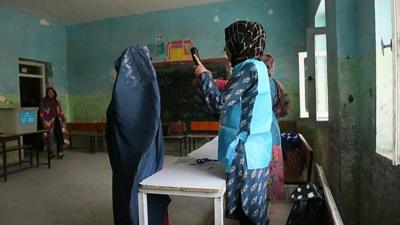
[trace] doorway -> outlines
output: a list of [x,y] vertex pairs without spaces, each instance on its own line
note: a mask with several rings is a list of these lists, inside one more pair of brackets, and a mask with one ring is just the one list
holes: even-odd
[[19,73],[20,101],[21,107],[39,107],[40,101],[44,95],[45,89],[45,64],[37,62],[24,60],[19,60]]
[[[39,108],[40,102],[42,98],[45,94],[46,82],[46,64],[41,62],[19,59],[19,79],[20,101],[20,107],[34,107]],[[40,149],[43,145],[43,141],[38,137],[34,135],[23,135],[23,141],[24,145],[32,145]],[[37,112],[37,129],[42,129],[42,124],[40,120],[40,116]]]

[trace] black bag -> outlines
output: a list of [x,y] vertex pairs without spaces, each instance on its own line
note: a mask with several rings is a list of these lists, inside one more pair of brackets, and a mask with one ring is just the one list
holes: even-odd
[[294,201],[287,221],[286,225],[323,225],[323,212],[324,202],[322,194],[320,193],[315,185],[310,183],[310,184],[303,185],[299,186],[296,190],[293,191],[290,197],[292,201]]

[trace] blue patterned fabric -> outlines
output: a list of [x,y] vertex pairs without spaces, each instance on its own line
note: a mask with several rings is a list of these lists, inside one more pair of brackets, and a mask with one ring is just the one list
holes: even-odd
[[[115,64],[118,74],[115,81],[112,98],[107,110],[107,127],[106,134],[109,157],[113,173],[112,177],[114,225],[138,225],[138,188],[139,182],[161,169],[164,159],[164,147],[162,129],[160,118],[160,99],[158,86],[155,73],[147,47],[133,47],[125,50]],[[149,225],[161,225],[166,212],[170,200],[168,196],[154,195],[148,195],[148,199]]]
[[[240,139],[245,143],[245,148],[247,164],[248,169],[256,169],[263,168],[268,166],[271,158],[271,151],[267,151],[272,148],[272,139],[270,131],[271,127],[272,119],[271,97],[267,69],[264,63],[253,59],[249,59],[235,66],[233,69],[232,79],[241,75],[240,70],[247,64],[252,64],[256,67],[258,78],[257,91],[257,95],[254,99],[254,105],[250,112],[247,108],[242,108],[242,101],[240,100],[227,110],[224,113],[219,132],[218,147],[218,154],[220,162],[226,165],[227,171],[229,171],[235,150]],[[243,110],[251,114],[250,127],[247,132],[239,132],[240,119]],[[234,93],[242,92],[241,90]]]
[[[242,140],[239,140],[235,150],[230,170],[227,174],[227,202],[226,215],[233,218],[237,209],[241,207],[244,212],[255,225],[263,225],[267,224],[267,189],[268,167],[257,169],[249,169],[247,163],[245,144]],[[213,80],[211,73],[205,72],[200,75],[201,92],[208,108],[213,112],[222,113],[229,109],[241,100],[242,111],[240,119],[239,133],[249,133],[253,112],[254,104],[258,93],[257,89],[258,83],[258,74],[257,67],[252,63],[246,63],[238,73],[230,79],[227,88],[224,92],[220,92]],[[272,104],[268,107],[272,110]]]
[[268,220],[267,213],[268,204],[267,191],[269,172],[268,168],[257,169],[251,170],[247,169],[246,159],[244,149],[244,143],[240,140],[234,157],[230,173],[227,174],[227,192],[226,215],[229,217],[234,217],[236,209],[241,206],[243,211],[255,225],[266,225]]
[[[272,139],[272,144],[275,145],[281,145],[281,134],[277,117],[274,112],[272,118],[273,118],[272,123],[271,129]],[[272,80],[274,79],[269,79],[270,82],[271,94],[272,105],[275,101],[275,99],[277,95],[277,88],[276,83]]]

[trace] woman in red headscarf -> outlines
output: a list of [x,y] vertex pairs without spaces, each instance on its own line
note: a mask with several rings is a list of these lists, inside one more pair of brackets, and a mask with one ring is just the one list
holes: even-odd
[[[49,139],[49,149],[48,149],[51,153],[51,157],[54,158],[64,159],[65,157],[63,151],[64,145],[70,144],[67,138],[67,132],[64,125],[65,119],[64,113],[61,108],[59,100],[57,98],[57,93],[54,88],[50,87],[46,89],[46,95],[41,101],[39,110],[40,112],[40,116],[43,126],[43,128],[49,131],[47,137],[47,132],[44,137]],[[56,156],[54,153],[56,150]]]

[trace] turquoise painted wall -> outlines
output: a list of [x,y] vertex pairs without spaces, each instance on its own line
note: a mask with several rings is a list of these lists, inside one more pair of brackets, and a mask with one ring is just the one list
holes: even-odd
[[185,39],[191,39],[199,49],[202,58],[208,58],[223,57],[224,37],[224,28],[238,19],[257,20],[263,24],[268,34],[267,49],[273,53],[277,62],[276,76],[288,88],[293,110],[288,119],[297,118],[299,113],[298,106],[298,66],[297,52],[305,50],[305,29],[307,22],[307,11],[306,0],[299,1],[283,0],[240,0],[202,6],[189,7],[110,19],[67,27],[68,65],[69,93],[72,117],[76,121],[98,121],[105,120],[105,112],[109,99],[114,79],[113,64],[115,60],[126,47],[137,44],[148,45],[153,53],[154,61],[165,61],[165,54],[159,54],[155,51],[156,47],[156,42],[155,38],[158,33],[162,34],[165,45],[168,40]]
[[59,24],[50,22],[50,26],[40,26],[40,18],[35,17],[6,8],[0,6],[0,85],[0,107],[20,106],[19,93],[18,62],[19,58],[29,59],[51,63],[52,66],[53,84],[60,96],[64,107],[64,111],[68,112],[68,84],[67,75],[66,52],[66,26]]

